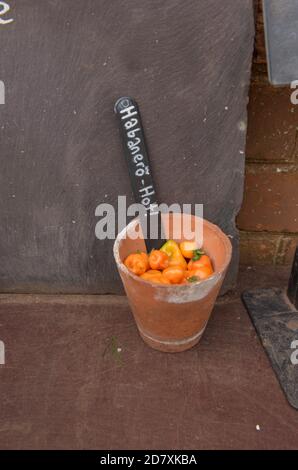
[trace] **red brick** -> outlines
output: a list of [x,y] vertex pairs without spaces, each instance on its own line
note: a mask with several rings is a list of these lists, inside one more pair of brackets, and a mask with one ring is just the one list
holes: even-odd
[[293,260],[295,250],[298,243],[298,234],[293,235],[280,233],[276,234],[263,232],[252,232],[240,231],[240,262],[243,264],[253,265],[257,264],[264,265],[291,265]]
[[269,85],[262,85],[252,84],[250,92],[250,100],[248,110],[247,160],[252,161],[269,161],[284,162],[282,161],[294,162],[297,158],[298,153],[297,144],[298,107],[291,103],[291,94],[293,90],[289,88],[275,88]]
[[294,165],[272,165],[248,164],[246,168],[245,188],[243,205],[237,220],[239,227],[244,230],[282,232],[288,232],[293,233],[298,232],[298,168]]

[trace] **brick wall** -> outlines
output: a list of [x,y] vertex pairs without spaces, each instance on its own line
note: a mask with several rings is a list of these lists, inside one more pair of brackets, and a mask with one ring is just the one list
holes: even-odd
[[245,190],[243,205],[237,221],[240,232],[241,260],[243,264],[290,264],[298,240],[298,106],[293,106],[290,100],[291,91],[290,87],[275,88],[270,85],[267,78],[265,49],[261,1],[257,0],[255,4],[256,14],[256,44],[254,58],[252,79],[248,112],[248,132],[247,141]]

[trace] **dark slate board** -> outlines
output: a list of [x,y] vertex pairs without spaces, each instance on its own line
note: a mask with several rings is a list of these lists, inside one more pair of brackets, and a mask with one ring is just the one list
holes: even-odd
[[298,409],[298,365],[291,362],[291,356],[296,350],[290,347],[293,343],[298,341],[298,312],[289,301],[286,294],[282,289],[275,288],[269,289],[259,289],[243,292],[243,300],[254,324],[263,345],[268,355],[274,370],[282,388],[289,402],[294,408]]
[[0,198],[0,291],[22,291],[116,293],[122,290],[112,257],[112,241],[100,242],[95,237],[95,207],[102,202],[116,203],[118,194],[127,194],[133,200],[113,106],[118,97],[125,95],[133,96],[140,106],[153,172],[160,201],[167,203],[205,203],[205,218],[220,225],[233,239],[234,255],[225,290],[235,283],[238,264],[238,236],[235,226],[235,218],[242,201],[247,100],[254,32],[252,0],[208,0],[152,0],[86,0],[82,2],[51,0],[8,0],[14,22],[0,26],[0,76],[6,86],[6,105],[0,107],[1,153]]
[[268,64],[269,78],[273,85],[286,85],[298,79],[298,52],[297,48],[298,30],[298,4],[297,0],[264,0],[264,15]]

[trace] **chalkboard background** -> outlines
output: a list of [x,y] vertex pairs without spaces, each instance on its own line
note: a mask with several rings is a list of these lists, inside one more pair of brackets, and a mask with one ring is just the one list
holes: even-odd
[[0,25],[0,78],[6,86],[6,104],[0,106],[0,146],[1,164],[0,187],[0,292],[14,292],[117,293],[122,289],[112,258],[112,241],[98,241],[95,236],[95,207],[102,202],[116,203],[118,194],[127,194],[133,200],[113,106],[117,98],[124,95],[132,96],[139,103],[160,201],[167,203],[205,203],[205,218],[217,223],[233,237],[234,255],[226,289],[235,283],[238,261],[238,238],[234,220],[242,200],[247,98],[253,40],[253,9],[251,0],[83,0],[7,0],[12,10],[4,16],[15,19],[11,24]]

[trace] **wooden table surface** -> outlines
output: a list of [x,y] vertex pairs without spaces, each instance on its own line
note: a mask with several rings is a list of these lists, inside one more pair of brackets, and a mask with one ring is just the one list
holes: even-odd
[[201,343],[190,351],[174,355],[156,352],[148,348],[138,335],[125,297],[109,296],[16,296],[4,295],[0,297],[0,338],[6,346],[6,365],[0,367],[0,449],[65,449],[252,449],[298,448],[298,413],[288,405],[238,294],[245,287],[285,284],[288,269],[260,268],[242,268],[239,291],[219,300]]

